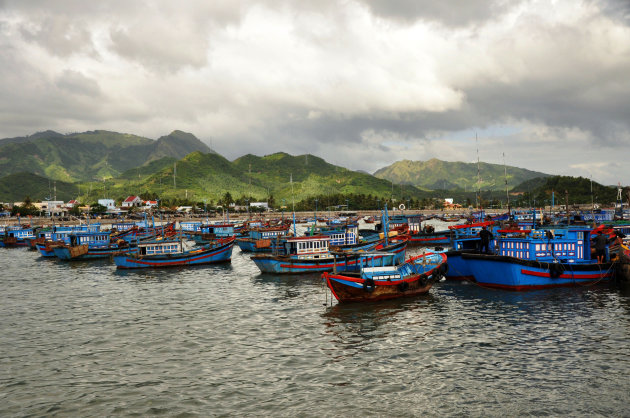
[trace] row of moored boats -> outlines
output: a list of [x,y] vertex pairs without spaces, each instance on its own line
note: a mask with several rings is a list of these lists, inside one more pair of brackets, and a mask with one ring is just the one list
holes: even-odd
[[[281,274],[320,273],[333,294],[340,301],[366,301],[388,299],[425,293],[440,279],[469,280],[484,286],[514,290],[524,290],[566,286],[582,286],[609,281],[614,277],[627,278],[629,251],[625,237],[630,235],[630,222],[609,221],[604,224],[542,224],[540,220],[505,216],[493,219],[481,216],[475,221],[448,226],[447,230],[437,231],[420,215],[401,215],[389,217],[386,210],[374,221],[375,229],[359,229],[358,217],[342,220],[320,219],[301,225],[299,233],[296,223],[288,220],[210,223],[199,221],[154,225],[146,221],[116,223],[106,230],[98,224],[36,228],[28,226],[0,227],[0,247],[31,247],[45,257],[67,261],[112,258],[118,269],[130,269],[192,266],[230,261],[234,245],[238,245],[242,252],[251,253],[251,259],[263,273]],[[411,257],[406,256],[408,246],[434,247],[431,251]]]

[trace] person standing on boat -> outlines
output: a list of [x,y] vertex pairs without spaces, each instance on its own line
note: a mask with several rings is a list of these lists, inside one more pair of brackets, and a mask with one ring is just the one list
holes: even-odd
[[492,238],[493,240],[493,234],[489,231],[487,229],[484,225],[478,234],[480,238],[480,252],[485,253],[490,253],[489,248],[489,243]]
[[607,243],[608,245],[608,240],[607,236],[603,235],[602,231],[600,229],[594,239],[595,254],[596,254],[598,265],[604,262],[606,257],[606,253],[605,251]]

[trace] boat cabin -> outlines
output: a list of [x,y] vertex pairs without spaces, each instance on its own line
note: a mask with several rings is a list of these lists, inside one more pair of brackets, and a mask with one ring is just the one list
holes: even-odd
[[110,236],[109,232],[76,232],[69,235],[69,241],[71,246],[75,246],[79,245],[88,244],[91,246],[104,246],[109,245],[110,241]]
[[202,226],[202,222],[198,221],[191,221],[187,222],[180,222],[179,225],[181,231],[192,232],[197,232],[201,231]]
[[138,245],[138,254],[142,256],[147,255],[152,255],[175,254],[182,253],[183,249],[181,241],[167,240],[169,241],[153,241],[142,243]]
[[311,236],[316,236],[321,235],[328,236],[330,239],[329,245],[336,246],[355,244],[358,242],[359,232],[358,224],[353,223],[334,227],[330,226],[326,227],[318,227],[310,229],[307,231],[306,235]]
[[521,259],[545,261],[552,261],[557,260],[570,263],[591,262],[590,229],[586,228],[572,228],[570,229],[549,229],[527,230],[498,230],[499,237],[495,237],[495,247],[499,255],[514,257]]
[[268,227],[264,228],[254,228],[249,231],[249,237],[256,240],[261,239],[274,239],[278,237],[286,235],[287,231],[288,231],[288,227]]
[[[451,248],[457,251],[478,249],[480,241],[479,235],[478,235],[484,226],[494,235],[495,234],[494,221],[489,221],[487,222],[481,222],[470,224],[466,224],[449,226],[450,234]],[[490,242],[490,248],[492,251],[492,242]]]
[[235,234],[234,224],[212,224],[208,225],[202,225],[199,230],[204,234],[213,234],[217,237],[224,237],[222,238],[234,236]]
[[9,228],[4,231],[5,236],[9,237],[13,237],[17,239],[35,238],[34,232],[32,228],[24,228],[18,227],[20,228]]
[[313,259],[329,257],[330,255],[329,250],[330,236],[317,235],[316,236],[306,237],[291,237],[286,239],[284,246],[285,254],[292,256],[296,256],[300,259]]

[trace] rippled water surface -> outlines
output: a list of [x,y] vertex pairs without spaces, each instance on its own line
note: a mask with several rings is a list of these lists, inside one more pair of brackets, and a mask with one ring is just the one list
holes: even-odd
[[333,305],[318,275],[300,276],[261,275],[248,256],[235,249],[231,264],[189,269],[119,272],[110,261],[64,263],[40,258],[26,249],[0,249],[1,282],[0,303],[0,416],[46,415],[75,416],[135,415],[379,416],[630,415],[630,292],[609,286],[516,293],[484,289],[469,283],[440,282],[426,296],[367,305]]

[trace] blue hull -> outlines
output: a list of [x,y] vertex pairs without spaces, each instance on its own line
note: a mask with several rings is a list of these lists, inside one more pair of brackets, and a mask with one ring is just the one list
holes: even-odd
[[448,233],[443,234],[411,234],[409,240],[409,245],[427,246],[442,245],[446,245],[450,244],[450,237]]
[[123,248],[117,246],[96,248],[89,248],[87,253],[81,255],[73,258],[68,247],[56,247],[54,250],[54,255],[61,260],[68,261],[109,258],[122,251],[129,253],[137,252],[137,247],[131,248],[127,247]]
[[446,253],[448,261],[448,270],[446,274],[445,273],[445,278],[449,280],[467,280],[474,279],[472,272],[468,266],[468,263],[463,259],[461,251],[448,251]]
[[[613,276],[614,270],[611,263],[598,264],[594,263],[559,263],[524,260],[506,256],[475,254],[465,254],[461,256],[468,266],[476,281],[483,286],[512,290],[528,290],[558,287],[582,286],[610,280]],[[449,257],[449,265],[451,261]]]
[[227,262],[231,261],[231,257],[234,244],[234,240],[230,240],[229,243],[210,248],[204,247],[184,253],[176,254],[134,257],[127,254],[114,256],[114,261],[118,269],[158,268],[175,267],[189,266]]
[[0,240],[0,247],[8,248],[19,247],[25,247],[29,246],[29,244],[26,240],[22,239],[18,239],[15,243],[10,243],[10,244],[3,242],[5,241]]
[[347,271],[359,271],[361,264],[371,263],[375,266],[385,266],[404,262],[406,251],[406,243],[397,246],[392,252],[384,252],[376,256],[372,253],[367,256],[362,256],[355,253],[347,256],[339,255],[335,257],[331,256],[316,259],[300,258],[289,256],[258,255],[251,258],[263,273],[287,274],[294,274],[318,272],[327,272],[335,269]]
[[37,244],[36,245],[36,249],[41,253],[39,254],[43,257],[56,257],[56,256],[53,249],[54,248],[48,247],[44,244],[39,243]]
[[271,253],[273,249],[274,244],[273,243],[268,247],[257,248],[255,242],[257,241],[246,238],[239,238],[241,239],[236,239],[236,243],[240,249],[244,252],[265,253]]

